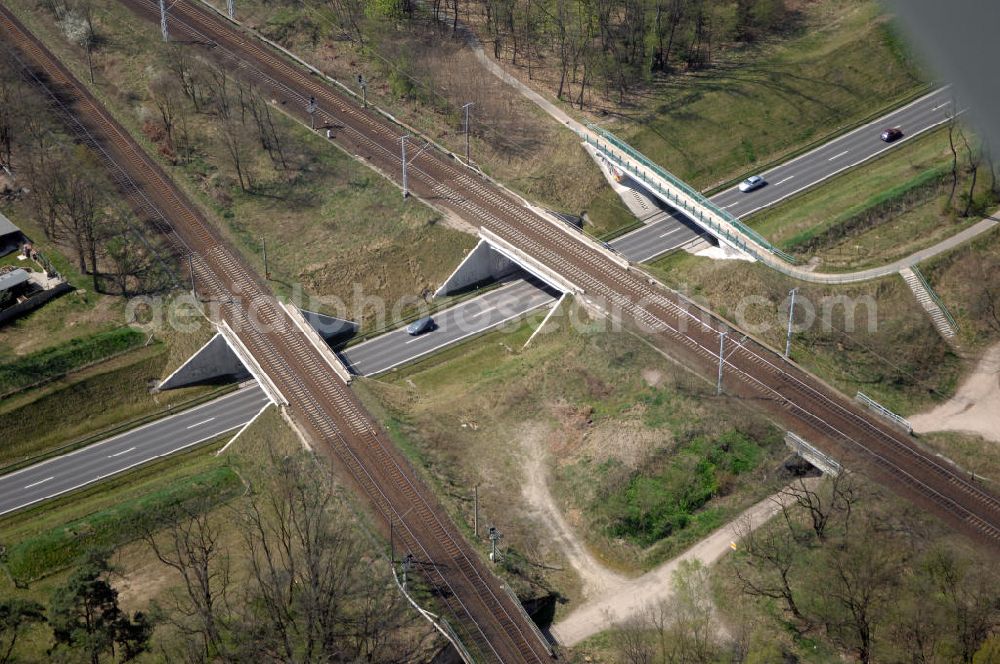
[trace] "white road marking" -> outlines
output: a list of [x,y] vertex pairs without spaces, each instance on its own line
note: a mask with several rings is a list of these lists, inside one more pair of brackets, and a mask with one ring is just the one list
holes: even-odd
[[[496,328],[513,319],[528,314],[532,310],[527,310],[516,313],[481,330],[474,330],[458,338],[447,340],[438,345],[420,352],[410,357],[398,361],[388,366],[379,369],[364,375],[369,376],[383,373],[395,367],[415,360],[431,353],[445,346],[457,343],[471,336]],[[549,298],[551,300],[556,298]]]
[[793,175],[785,178],[775,183],[774,186],[780,185],[781,184],[795,177]]
[[475,318],[494,310],[498,307],[494,306],[486,309],[484,309],[478,312],[471,315],[470,318]]
[[217,418],[213,417],[212,417],[207,419],[200,422],[198,422],[187,427],[187,429],[191,429],[196,427],[207,423]]
[[27,489],[34,487],[54,479],[54,476],[51,476],[47,478],[31,484],[25,486],[24,488]]
[[951,103],[949,101],[934,107],[930,110],[934,111],[938,110],[947,106]]
[[733,203],[725,206],[722,206],[722,209],[727,209],[736,205],[736,202]]
[[108,455],[108,458],[114,458],[132,451],[136,449],[137,448],[133,446],[125,450],[123,450],[114,454]]
[[829,158],[828,161],[831,161],[836,159],[848,153],[849,151],[850,150],[846,150],[842,152]]
[[418,341],[425,336],[427,335],[425,334],[423,335],[417,335],[415,336],[411,339],[405,342],[404,341],[404,345],[412,343]]
[[659,238],[664,238],[683,229],[687,227],[681,226],[678,227],[673,229],[659,236]]

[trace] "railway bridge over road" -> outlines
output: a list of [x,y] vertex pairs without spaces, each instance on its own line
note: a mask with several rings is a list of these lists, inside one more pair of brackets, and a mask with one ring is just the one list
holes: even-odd
[[[0,29],[64,90],[71,91],[74,112],[87,118],[115,163],[124,163],[171,219],[186,246],[198,256],[194,264],[205,295],[218,298],[238,290],[244,297],[224,307],[224,314],[287,398],[294,418],[319,443],[316,447],[344,465],[373,506],[429,565],[426,573],[440,590],[442,603],[486,661],[539,662],[550,660],[549,646],[456,529],[435,497],[343,382],[324,369],[324,359],[275,303],[271,294],[211,230],[211,226],[162,171],[71,75],[0,6]],[[692,303],[614,258],[611,253],[536,214],[515,195],[436,150],[424,150],[408,166],[414,195],[489,231],[578,287],[584,298],[599,299],[648,332],[648,339],[688,365],[714,374],[720,343],[729,332],[725,368],[728,391],[751,400],[825,451],[870,470],[872,475],[975,537],[1000,546],[1000,500],[922,452],[902,434],[886,428],[839,393],[773,351],[752,341],[709,312],[692,311]],[[172,33],[185,39],[186,48],[205,48],[205,57],[217,58],[262,86],[293,117],[308,124],[307,102],[312,98],[318,106],[316,121],[342,126],[332,140],[385,174],[400,174],[400,140],[406,130],[384,117],[366,110],[319,75],[301,67],[195,3],[176,2],[169,17]],[[158,5],[148,0],[119,0],[155,25],[159,20]],[[271,329],[260,329],[248,320],[247,307],[258,306]],[[729,234],[760,254],[758,260],[772,259],[737,229]],[[606,148],[624,160],[623,148]]]

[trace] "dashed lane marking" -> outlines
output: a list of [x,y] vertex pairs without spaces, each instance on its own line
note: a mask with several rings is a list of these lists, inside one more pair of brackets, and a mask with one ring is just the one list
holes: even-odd
[[27,489],[40,485],[54,479],[54,475],[44,479],[25,486],[24,488]]

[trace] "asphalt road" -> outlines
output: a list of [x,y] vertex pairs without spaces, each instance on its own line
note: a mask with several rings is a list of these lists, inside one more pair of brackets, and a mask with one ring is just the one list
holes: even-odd
[[[712,197],[712,201],[735,216],[744,218],[883,152],[895,148],[921,133],[947,121],[951,110],[950,90],[942,88],[837,138],[813,150],[762,173],[767,185],[752,192],[743,193],[735,186]],[[644,226],[609,243],[615,249],[634,262],[644,262],[679,247],[699,234],[693,222],[677,212],[657,216]],[[889,145],[879,139],[881,130],[887,127],[900,127],[905,135]]]
[[0,515],[7,513],[79,488],[163,456],[169,455],[238,428],[250,421],[269,401],[262,390],[254,384],[222,397],[66,454],[0,477]]
[[[223,397],[131,430],[67,454],[0,477],[0,515],[49,499],[237,429],[249,422],[269,401],[258,385],[253,384]],[[438,327],[422,335],[411,338],[402,328],[353,347],[341,354],[352,370],[369,376],[410,361],[521,316],[540,307],[553,303],[558,295],[535,280],[515,279],[504,286],[440,312],[433,317]]]
[[465,338],[495,327],[555,301],[557,294],[533,279],[519,279],[481,296],[437,313],[433,317],[436,328],[418,336],[410,336],[403,327],[348,348],[340,353],[341,358],[351,371],[360,375],[370,376],[411,361]]

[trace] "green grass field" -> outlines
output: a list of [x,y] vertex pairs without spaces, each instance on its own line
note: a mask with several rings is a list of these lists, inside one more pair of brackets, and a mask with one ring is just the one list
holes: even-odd
[[48,348],[0,365],[0,395],[7,396],[26,387],[47,382],[73,371],[135,348],[145,341],[146,335],[134,328],[122,327],[72,340],[62,345]]
[[706,72],[683,77],[670,86],[635,118],[635,122],[607,128],[620,133],[651,159],[700,189],[733,179],[867,117],[897,100],[909,97],[923,87],[918,71],[877,3],[833,0],[799,5],[800,24],[790,37],[765,45]]
[[90,548],[112,549],[138,538],[148,529],[155,530],[159,519],[168,519],[184,510],[193,510],[223,502],[240,492],[242,484],[226,460],[210,453],[219,446],[210,444],[164,460],[155,462],[92,486],[0,519],[0,540],[6,547],[5,568],[19,586],[25,586],[69,567]]

